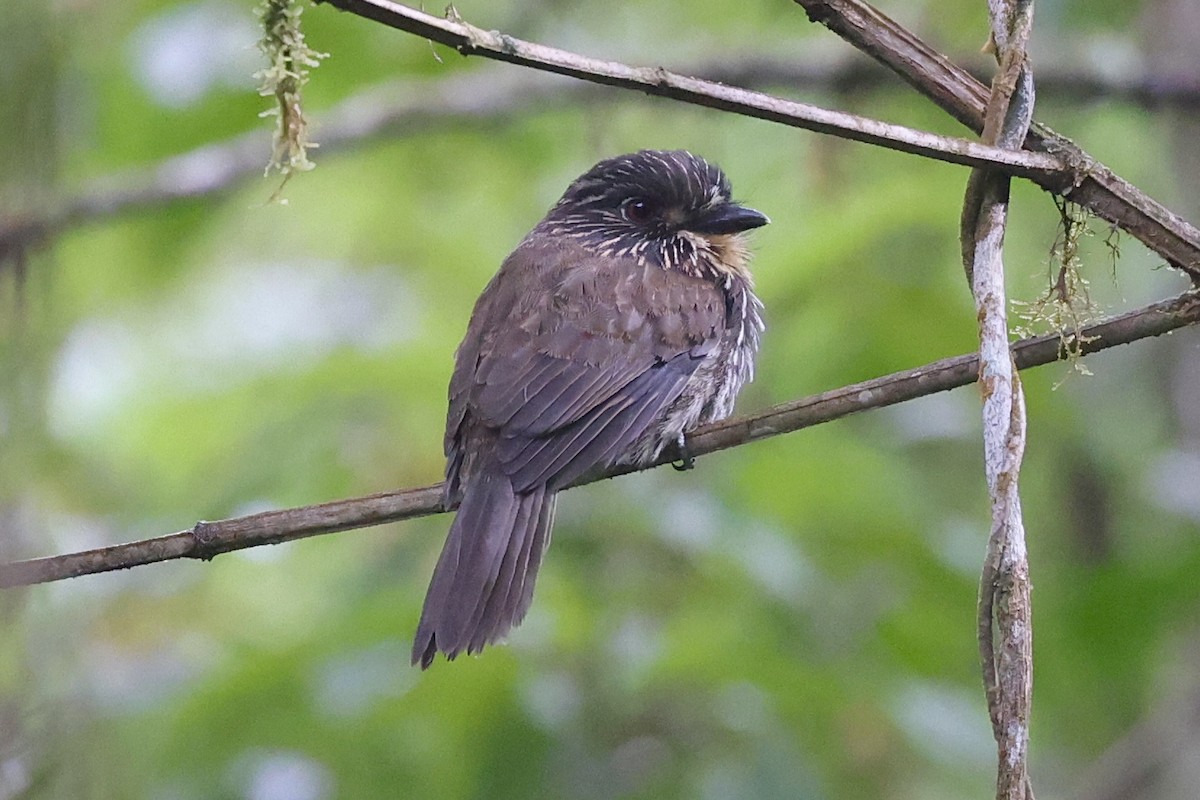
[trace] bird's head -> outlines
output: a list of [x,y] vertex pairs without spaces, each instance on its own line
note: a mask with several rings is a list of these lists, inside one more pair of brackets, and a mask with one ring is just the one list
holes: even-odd
[[724,273],[744,273],[746,255],[741,233],[769,223],[764,214],[733,202],[729,181],[720,168],[689,152],[645,150],[601,161],[571,184],[540,227],[548,233],[578,238],[605,256],[630,257],[662,267],[717,278]]

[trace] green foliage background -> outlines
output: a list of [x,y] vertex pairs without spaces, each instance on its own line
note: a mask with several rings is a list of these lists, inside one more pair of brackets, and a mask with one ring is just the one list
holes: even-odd
[[[210,563],[169,563],[0,594],[0,798],[791,798],[954,798],[991,796],[995,757],[978,674],[974,629],[975,586],[987,531],[976,391],[964,389],[704,458],[694,472],[652,471],[565,494],[532,614],[508,645],[419,674],[406,664],[410,637],[448,519],[430,518],[223,556]],[[769,323],[757,378],[739,401],[745,411],[973,349],[974,313],[956,252],[963,169],[680,104],[614,92],[611,101],[545,105],[512,118],[427,128],[327,155],[286,187],[287,205],[265,204],[276,183],[254,180],[227,194],[75,227],[29,257],[23,278],[2,274],[0,556],[54,554],[181,530],[201,520],[434,482],[440,476],[445,383],[472,302],[497,265],[572,179],[601,157],[644,147],[689,148],[723,165],[739,197],[774,219],[755,239],[757,276]],[[1184,402],[1200,339],[1191,330],[1087,359],[1093,378],[1058,365],[1025,375],[1031,430],[1023,487],[1035,590],[1036,660],[1033,768],[1040,798],[1069,797],[1108,747],[1134,725],[1194,690],[1200,602],[1196,435]],[[225,0],[56,4],[18,0],[2,24],[0,216],[39,207],[93,179],[259,128],[251,4]],[[457,10],[474,24],[596,56],[673,67],[771,57],[804,61],[860,57],[788,2],[462,2]],[[516,67],[470,59],[325,6],[304,12],[309,44],[330,54],[305,92],[313,115],[380,81],[430,82],[465,71],[502,75]],[[1194,215],[1195,189],[1170,142],[1177,115],[1045,92],[1037,115],[1154,196]],[[1142,3],[1041,2],[1036,65],[1092,71],[1138,60]],[[1083,256],[1095,301],[1113,312],[1180,291],[1186,282],[1128,238],[1113,269],[1100,223]],[[1014,297],[1032,301],[1043,292],[1058,218],[1049,196],[1018,183],[1007,255]],[[778,86],[781,94],[943,133],[965,132],[897,81],[850,93]],[[984,2],[885,4],[885,9],[945,50],[970,60],[986,35]]]

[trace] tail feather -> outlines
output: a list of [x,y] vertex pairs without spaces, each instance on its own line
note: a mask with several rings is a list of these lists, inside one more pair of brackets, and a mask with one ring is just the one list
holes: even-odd
[[529,495],[529,502],[520,502],[516,516],[512,523],[510,536],[491,589],[480,597],[468,626],[472,633],[467,652],[478,652],[487,643],[494,640],[496,630],[501,624],[507,594],[519,565],[522,551],[527,551],[532,538],[531,531],[531,521],[536,522],[535,494],[543,494],[544,490],[540,489]]
[[513,609],[512,614],[515,624],[523,620],[531,605],[535,583],[544,554],[550,542],[556,507],[556,495],[548,492],[546,502],[542,505],[537,523],[534,529],[528,565],[520,576],[520,581],[514,581],[508,597],[508,606]]
[[502,475],[484,475],[467,488],[462,504],[451,526],[450,536],[459,535],[462,539],[458,562],[454,564],[451,588],[445,602],[438,639],[440,648],[449,655],[447,648],[462,650],[467,646],[478,623],[481,609],[495,584],[521,511],[521,498],[514,493],[510,482]]
[[498,639],[520,622],[529,606],[538,566],[548,540],[548,530],[553,514],[553,498],[542,486],[526,493],[515,493],[507,476],[483,474],[466,486],[462,502],[434,571],[414,641],[412,661],[427,669],[440,650],[451,660],[464,650],[472,654]]

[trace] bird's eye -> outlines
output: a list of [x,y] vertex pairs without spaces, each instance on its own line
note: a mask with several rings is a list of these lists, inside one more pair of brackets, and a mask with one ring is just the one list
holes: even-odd
[[625,219],[631,222],[639,224],[645,223],[651,220],[654,215],[655,209],[651,202],[643,198],[632,198],[622,203],[622,213]]

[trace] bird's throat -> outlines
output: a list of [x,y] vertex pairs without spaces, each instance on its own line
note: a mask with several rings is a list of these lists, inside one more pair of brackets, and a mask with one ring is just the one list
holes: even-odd
[[753,282],[749,267],[750,253],[745,236],[739,233],[727,234],[699,234],[685,231],[686,236],[691,240],[696,256],[696,269],[700,277],[710,278],[720,282],[729,277],[736,277],[752,286]]

